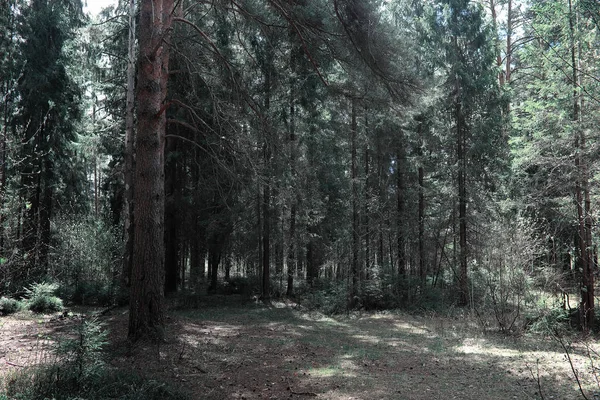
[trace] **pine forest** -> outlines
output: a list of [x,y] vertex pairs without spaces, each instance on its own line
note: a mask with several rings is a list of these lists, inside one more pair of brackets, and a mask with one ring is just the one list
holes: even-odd
[[594,399],[600,397],[600,317],[595,314],[598,268],[600,177],[600,1],[591,0],[0,0],[0,400],[63,399],[474,399]]

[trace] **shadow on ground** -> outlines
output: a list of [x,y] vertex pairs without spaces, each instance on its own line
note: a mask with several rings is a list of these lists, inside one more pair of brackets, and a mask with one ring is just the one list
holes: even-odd
[[[437,317],[416,317],[401,313],[364,314],[333,318],[297,310],[291,306],[281,303],[269,307],[233,298],[229,300],[220,299],[217,306],[202,304],[200,308],[170,311],[169,343],[161,346],[144,345],[134,350],[133,356],[122,355],[114,358],[115,364],[167,380],[189,393],[193,399],[274,399],[295,398],[350,399],[542,399],[575,399],[580,397],[558,344],[547,338],[509,338],[497,335],[480,335],[463,320]],[[112,316],[111,330],[123,339],[126,312]],[[574,355],[576,366],[585,377],[585,357]]]

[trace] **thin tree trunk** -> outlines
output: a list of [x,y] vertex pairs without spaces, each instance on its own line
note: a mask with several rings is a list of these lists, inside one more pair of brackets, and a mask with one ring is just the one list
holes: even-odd
[[166,139],[165,152],[167,161],[165,165],[165,221],[164,225],[165,259],[165,293],[173,293],[177,292],[178,284],[179,258],[179,226],[182,224],[179,218],[180,210],[181,197],[180,193],[183,182],[182,174],[179,173],[181,163],[178,155],[180,152],[177,139],[170,137]]
[[287,285],[286,296],[293,296],[294,292],[294,277],[297,268],[296,245],[296,215],[297,211],[296,174],[297,142],[295,124],[296,122],[294,82],[290,82],[290,104],[289,108],[290,116],[289,134],[290,160],[290,171],[292,183],[290,198],[291,198],[291,204],[289,230],[289,236],[287,262]]
[[[266,126],[264,130],[263,156],[265,181],[263,187],[262,212],[263,216],[262,237],[262,284],[261,297],[264,302],[270,301],[270,275],[271,219],[271,186],[273,182],[272,177],[272,154],[270,141],[272,138],[268,134],[270,131],[270,126]],[[265,76],[265,110],[268,114],[270,108],[272,61],[272,54],[267,61],[267,66]]]
[[569,24],[571,40],[571,54],[573,97],[573,109],[572,120],[575,125],[575,168],[577,176],[575,185],[576,203],[578,219],[578,244],[579,262],[582,273],[580,313],[582,329],[588,331],[594,322],[594,279],[593,256],[592,252],[593,248],[591,231],[592,227],[591,216],[591,204],[589,190],[587,163],[582,157],[586,150],[586,137],[581,125],[583,101],[578,87],[581,83],[581,77],[579,73],[581,67],[576,36],[576,24],[571,0],[569,0]]
[[424,177],[423,154],[422,148],[424,144],[423,141],[423,124],[421,119],[419,119],[418,124],[419,148],[418,153],[419,157],[418,178],[418,244],[419,266],[419,275],[422,282],[426,281],[427,271],[425,263],[425,246],[424,242],[425,224],[425,207],[424,184]]
[[403,166],[404,154],[403,143],[399,143],[396,154],[396,182],[397,218],[396,222],[397,226],[396,230],[397,234],[397,248],[398,270],[399,277],[406,275],[406,258],[405,243],[404,226],[405,202],[404,198],[405,194],[405,187]]
[[164,177],[164,151],[166,116],[166,100],[169,65],[169,53],[168,38],[171,27],[174,0],[141,0],[140,16],[138,71],[136,96],[137,106],[137,121],[136,160],[134,196],[136,203],[135,210],[134,242],[128,336],[132,342],[145,337],[154,340],[164,340]]
[[460,99],[455,103],[456,121],[457,147],[458,171],[458,212],[459,234],[459,261],[460,265],[459,274],[459,290],[460,294],[459,305],[466,306],[469,302],[468,279],[467,236],[467,215],[466,172],[465,135]]
[[[508,0],[507,20],[506,45],[505,75],[505,83],[508,85],[511,81],[511,74],[512,52],[512,45],[513,23],[512,0]],[[510,105],[506,106],[510,108]],[[510,109],[506,110],[510,112]]]
[[[262,287],[261,296],[263,301],[269,301],[270,297],[270,221],[271,217],[270,212],[270,200],[271,196],[270,189],[271,180],[267,178],[267,182],[264,184],[263,191],[262,207],[263,221],[262,241],[263,245],[262,260]],[[268,145],[265,145],[265,161],[270,156],[268,148]]]
[[[369,205],[370,197],[369,173],[370,175],[370,151],[368,141],[368,139],[365,145],[364,158],[364,170],[365,174],[364,195],[364,222],[365,252],[364,276],[368,281],[370,272],[371,265],[370,264],[370,244],[371,238],[369,212],[370,213]],[[368,109],[365,109],[365,133],[368,138],[368,130],[369,128],[368,121]]]
[[351,272],[352,280],[349,304],[350,308],[354,308],[357,304],[359,291],[359,280],[360,278],[359,263],[360,239],[359,234],[360,225],[359,214],[359,200],[357,149],[357,120],[356,99],[352,97],[351,104],[351,156],[352,200],[352,251]]

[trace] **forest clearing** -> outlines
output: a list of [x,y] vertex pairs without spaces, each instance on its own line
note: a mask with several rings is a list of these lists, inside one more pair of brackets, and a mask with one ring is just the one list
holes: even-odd
[[[557,341],[548,336],[532,334],[517,337],[482,331],[476,320],[468,316],[423,315],[394,312],[354,313],[333,318],[317,312],[304,311],[296,305],[275,302],[270,307],[252,301],[243,303],[238,296],[216,299],[216,304],[204,303],[202,307],[170,310],[167,328],[170,340],[162,344],[143,343],[128,350],[124,341],[127,316],[127,308],[115,308],[98,320],[111,332],[105,355],[108,365],[128,373],[137,372],[147,380],[155,380],[178,390],[189,399],[303,399],[308,398],[342,400],[402,399],[411,400],[454,399],[468,400],[543,399],[582,399],[564,350]],[[61,318],[18,315],[1,318],[0,353],[2,375],[6,376],[23,367],[48,360],[50,342],[64,336],[70,325],[81,323],[79,317]],[[588,398],[595,398],[598,388],[583,341],[575,339],[569,352]],[[78,312],[93,313],[93,308],[79,308]]]
[[238,398],[409,399],[598,399],[600,395],[597,303],[600,179],[600,0],[67,0],[1,0],[0,5],[0,338],[0,400],[154,400]]

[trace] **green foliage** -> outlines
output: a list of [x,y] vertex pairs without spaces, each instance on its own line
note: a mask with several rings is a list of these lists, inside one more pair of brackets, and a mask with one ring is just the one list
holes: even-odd
[[531,332],[542,334],[555,333],[553,332],[562,331],[566,329],[570,329],[570,323],[572,319],[571,311],[558,307],[554,307],[556,308],[535,310],[534,312],[530,312],[527,318],[527,330]]
[[0,392],[0,399],[5,398],[13,400],[72,400],[87,399],[102,400],[106,399],[133,400],[151,399],[181,400],[187,398],[183,394],[163,383],[152,380],[148,380],[134,374],[110,368],[103,360],[103,350],[107,343],[107,332],[96,319],[83,319],[75,326],[72,337],[59,341],[54,350],[57,362],[46,366],[36,367],[23,370],[5,379],[6,393]]
[[348,310],[348,288],[345,282],[331,282],[323,280],[316,280],[313,287],[301,285],[296,291],[297,296],[302,305],[309,309],[318,310],[323,313],[329,315],[340,314]]
[[66,376],[63,372],[63,378],[77,383],[98,375],[103,368],[105,364],[102,358],[102,352],[103,348],[107,343],[107,337],[108,333],[96,319],[82,319],[75,329],[76,336],[71,339],[65,339],[59,342],[56,349],[56,353],[60,359],[65,370],[73,376]]
[[472,282],[472,297],[482,323],[486,327],[492,325],[506,333],[523,328],[525,311],[533,306],[535,302],[533,291],[535,276],[533,268],[543,250],[543,244],[538,238],[530,221],[523,219],[507,220],[503,223],[494,223],[485,235],[485,245],[482,253],[481,264],[475,266]]
[[55,293],[58,288],[57,283],[47,283],[43,282],[43,283],[32,284],[31,286],[25,289],[25,296],[27,300],[27,306],[30,311],[41,313],[51,313],[63,310],[63,303],[61,299],[55,296]]
[[76,304],[88,304],[109,305],[116,301],[120,294],[120,289],[117,281],[120,270],[120,259],[122,252],[122,243],[117,231],[103,222],[89,218],[78,219],[62,217],[56,219],[54,223],[56,230],[54,238],[54,250],[50,255],[51,274],[55,276],[60,276],[60,284],[59,292],[61,297]]
[[15,313],[20,311],[25,307],[21,301],[15,299],[4,297],[0,297],[0,313],[3,315],[7,315]]

